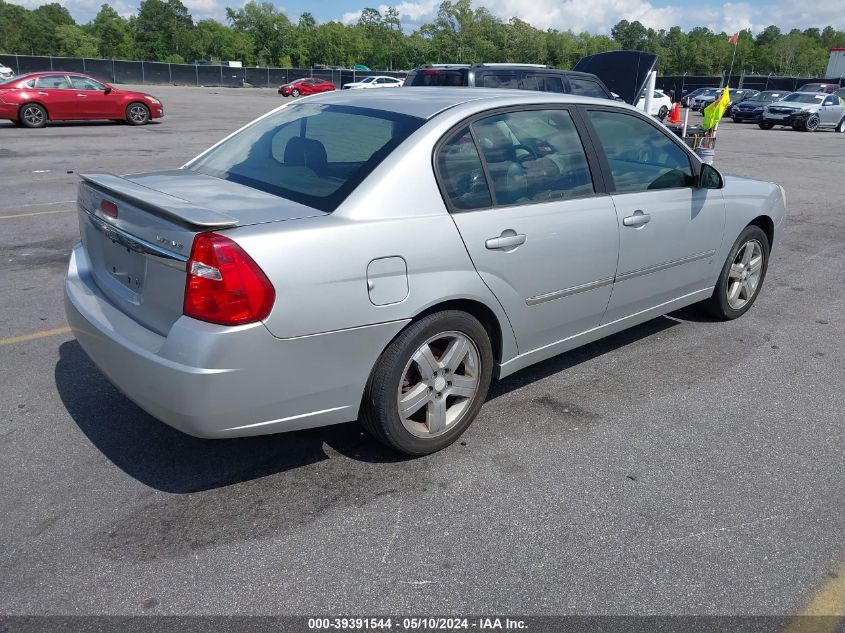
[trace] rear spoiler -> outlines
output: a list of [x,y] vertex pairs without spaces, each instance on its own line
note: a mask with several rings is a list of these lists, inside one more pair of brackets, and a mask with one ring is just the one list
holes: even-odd
[[129,203],[159,216],[183,225],[206,228],[235,226],[239,223],[235,218],[207,208],[195,205],[182,199],[138,184],[128,179],[104,172],[99,173],[79,174],[82,180],[101,192]]
[[656,68],[659,57],[653,53],[629,50],[616,50],[583,57],[572,70],[592,74],[598,77],[608,89],[617,94],[626,102],[632,105],[636,104],[647,83],[649,73]]

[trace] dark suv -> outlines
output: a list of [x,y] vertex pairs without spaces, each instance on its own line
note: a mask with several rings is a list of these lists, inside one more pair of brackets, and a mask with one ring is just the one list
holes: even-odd
[[543,65],[502,63],[503,64],[485,63],[476,65],[446,64],[437,64],[422,66],[410,71],[405,79],[404,86],[458,86],[534,90],[612,99],[616,98],[599,78],[589,73],[562,70]]

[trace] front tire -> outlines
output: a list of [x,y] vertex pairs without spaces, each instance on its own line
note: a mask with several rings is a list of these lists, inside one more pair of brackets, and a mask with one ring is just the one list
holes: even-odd
[[429,315],[410,325],[386,348],[376,363],[365,391],[361,411],[361,421],[365,429],[378,440],[397,451],[414,456],[429,454],[445,448],[459,438],[476,417],[486,397],[492,377],[493,356],[489,335],[482,324],[470,314],[460,311],[448,310]]
[[817,130],[819,126],[820,121],[818,115],[810,115],[806,120],[803,125],[803,130],[809,132],[813,132]]
[[774,123],[773,123],[766,121],[761,121],[757,124],[761,129],[768,130],[772,129],[774,127]]
[[143,125],[149,122],[150,118],[150,112],[146,105],[139,102],[133,102],[127,106],[126,113],[126,121],[131,125]]
[[300,92],[298,89],[293,89],[291,92],[291,96],[294,97],[299,97],[301,93]]
[[30,103],[23,106],[19,109],[18,121],[21,126],[28,128],[41,128],[45,127],[48,119],[48,115],[46,109],[38,104]]
[[712,296],[703,303],[703,307],[713,316],[720,319],[729,320],[738,318],[750,309],[759,294],[767,271],[770,249],[769,241],[764,231],[755,225],[748,225],[735,242],[725,262]]
[[658,112],[658,116],[659,120],[663,121],[666,117],[669,111],[668,107],[664,105],[665,106],[661,106]]

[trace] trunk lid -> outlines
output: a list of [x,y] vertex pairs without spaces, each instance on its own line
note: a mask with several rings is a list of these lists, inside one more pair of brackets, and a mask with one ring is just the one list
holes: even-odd
[[91,264],[93,278],[97,286],[114,305],[146,327],[165,336],[182,313],[186,276],[186,265],[195,234],[205,231],[222,231],[251,224],[281,221],[326,215],[321,211],[235,183],[185,170],[175,170],[120,177],[106,173],[83,174],[78,193],[79,218],[81,238]]

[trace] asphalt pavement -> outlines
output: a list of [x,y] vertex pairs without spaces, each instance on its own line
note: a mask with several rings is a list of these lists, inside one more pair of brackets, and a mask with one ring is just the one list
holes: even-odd
[[724,122],[719,132],[715,165],[724,172],[775,181],[786,187],[789,222],[756,306],[737,322],[715,322],[688,308],[519,372],[498,384],[461,443],[432,456],[405,460],[376,444],[353,423],[309,431],[240,440],[197,440],[173,430],[140,411],[103,378],[65,328],[61,288],[70,248],[79,236],[73,204],[79,172],[102,170],[123,173],[178,167],[207,146],[283,101],[271,90],[149,87],[165,103],[166,117],[146,127],[69,123],[31,131],[0,122],[0,583],[0,614],[687,614],[790,614],[799,612],[831,581],[845,559],[845,319],[845,177],[845,134],[800,132]]

